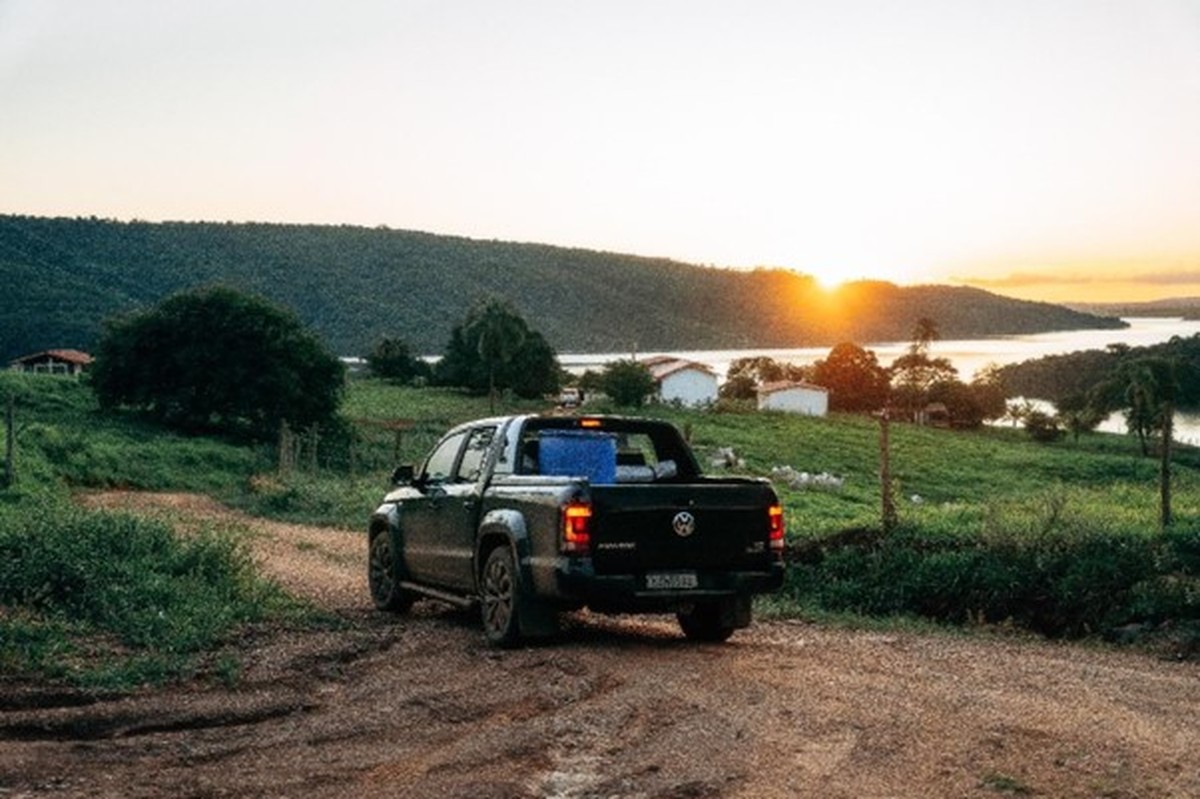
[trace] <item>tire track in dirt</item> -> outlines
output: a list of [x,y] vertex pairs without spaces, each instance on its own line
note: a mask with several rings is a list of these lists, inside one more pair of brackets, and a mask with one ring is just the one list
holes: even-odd
[[[245,674],[232,691],[203,681],[82,705],[61,701],[52,709],[16,702],[0,715],[0,796],[367,796],[591,799],[595,797],[910,797],[1026,795],[1065,797],[1200,797],[1200,664],[1161,662],[1145,655],[1001,636],[859,632],[795,622],[758,623],[722,646],[685,643],[672,620],[658,617],[612,618],[583,613],[569,615],[563,634],[548,644],[505,652],[485,646],[475,616],[423,601],[403,618],[368,611],[363,534],[255,520],[192,495],[103,495],[88,498],[95,505],[152,513],[182,525],[217,524],[244,531],[263,568],[283,585],[341,616],[345,625],[325,630],[250,629],[238,646]],[[111,731],[100,737],[71,736],[72,722]]]

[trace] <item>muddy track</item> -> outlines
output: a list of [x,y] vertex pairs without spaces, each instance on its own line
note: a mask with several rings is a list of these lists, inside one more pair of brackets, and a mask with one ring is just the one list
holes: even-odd
[[363,535],[249,519],[194,495],[109,495],[92,496],[93,504],[123,506],[191,523],[205,519],[245,529],[265,569],[283,584],[338,614],[345,623],[327,630],[250,629],[238,646],[245,673],[233,689],[206,682],[99,699],[33,686],[0,686],[0,796],[174,796],[637,797],[892,797],[1032,795],[1074,797],[1200,797],[1200,665],[1161,661],[1145,655],[1014,639],[844,631],[796,622],[759,623],[722,646],[685,643],[672,619],[572,615],[558,639],[536,647],[500,652],[483,645],[476,618],[435,603],[419,603],[409,616],[392,618],[366,610]]

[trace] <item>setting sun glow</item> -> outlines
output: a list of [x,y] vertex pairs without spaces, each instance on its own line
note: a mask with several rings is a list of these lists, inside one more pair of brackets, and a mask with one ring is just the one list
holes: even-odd
[[991,2],[699,3],[674,0],[593,4],[370,2],[348,6],[326,3],[181,4],[127,0],[114,6],[49,0],[10,0],[0,5],[0,213],[162,220],[269,221],[367,225],[624,252],[740,269],[768,263],[811,275],[827,288],[859,278],[972,284],[1005,294],[1060,300],[1200,294],[1200,11],[1194,2]]

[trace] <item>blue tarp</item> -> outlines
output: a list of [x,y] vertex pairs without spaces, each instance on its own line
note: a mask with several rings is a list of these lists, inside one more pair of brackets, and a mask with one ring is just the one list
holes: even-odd
[[587,477],[592,484],[612,484],[616,482],[616,458],[617,444],[615,434],[594,431],[560,430],[545,430],[540,433],[539,454],[539,473],[546,475]]

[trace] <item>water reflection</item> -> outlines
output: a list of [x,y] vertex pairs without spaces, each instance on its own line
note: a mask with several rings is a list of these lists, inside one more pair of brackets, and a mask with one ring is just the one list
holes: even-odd
[[[1200,334],[1200,321],[1177,318],[1125,318],[1130,327],[1119,330],[1092,330],[1064,331],[1034,335],[1002,336],[984,339],[936,341],[932,347],[932,355],[948,358],[958,370],[962,379],[970,380],[978,370],[990,364],[1005,365],[1050,355],[1105,348],[1112,343],[1138,347],[1165,342],[1176,336],[1187,337]],[[640,357],[668,354],[707,364],[723,377],[734,360],[747,357],[768,356],[778,361],[805,365],[827,356],[831,347],[812,348],[715,350],[636,353]],[[615,359],[629,357],[630,353],[608,353],[604,354],[559,354],[560,361],[565,368],[577,374],[589,368],[596,369]],[[1177,413],[1175,440],[1200,445],[1200,413]],[[909,341],[865,344],[866,348],[874,351],[881,364],[886,366],[908,349]],[[1118,413],[1106,420],[1100,429],[1110,432],[1125,432],[1124,417]]]

